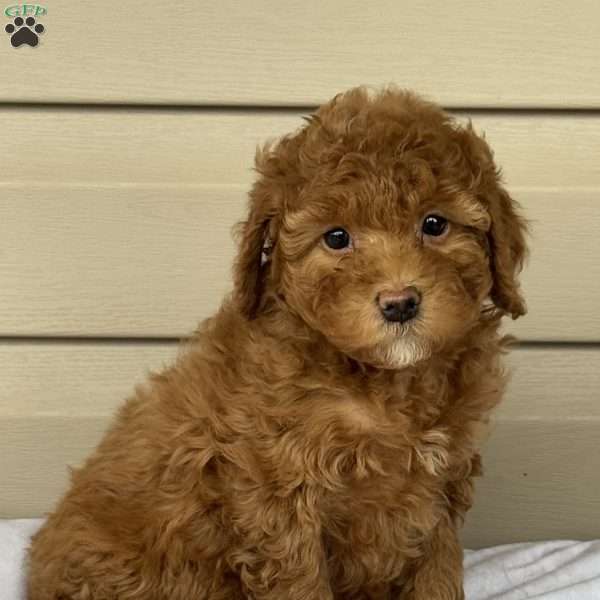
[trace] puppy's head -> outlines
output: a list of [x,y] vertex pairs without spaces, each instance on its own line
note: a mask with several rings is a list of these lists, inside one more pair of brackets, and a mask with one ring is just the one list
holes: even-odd
[[251,193],[249,219],[242,224],[240,248],[235,270],[234,298],[240,310],[250,319],[264,310],[267,298],[276,296],[283,305],[343,352],[366,363],[386,368],[399,368],[410,365],[458,342],[492,307],[515,318],[525,312],[516,277],[525,256],[524,225],[506,191],[501,186],[490,148],[469,126],[461,127],[440,109],[408,93],[389,89],[374,96],[359,88],[339,96],[319,109],[300,131],[264,148],[257,156],[258,179]]

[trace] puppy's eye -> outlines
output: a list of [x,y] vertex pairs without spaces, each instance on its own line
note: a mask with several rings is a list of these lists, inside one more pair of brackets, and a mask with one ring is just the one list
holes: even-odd
[[448,221],[444,217],[437,215],[432,214],[427,216],[424,220],[422,226],[422,233],[427,236],[438,237],[444,234],[448,229]]
[[351,238],[348,232],[341,228],[336,228],[331,230],[324,234],[323,239],[326,245],[330,248],[334,250],[342,250],[349,247],[351,243]]

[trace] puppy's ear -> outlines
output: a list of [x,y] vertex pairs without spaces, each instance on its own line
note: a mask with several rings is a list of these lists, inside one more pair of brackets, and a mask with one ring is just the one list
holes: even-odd
[[493,161],[493,154],[485,140],[477,135],[470,122],[461,132],[461,144],[467,160],[470,164],[472,176],[472,185],[477,191],[477,195],[490,215],[491,223],[487,236],[490,258],[490,265],[493,281],[489,297],[499,309],[510,315],[515,319],[526,313],[525,303],[521,294],[518,278],[527,255],[525,236],[527,231],[525,219],[519,215],[518,205],[509,195],[500,183],[500,174]]
[[251,319],[256,316],[264,290],[267,271],[270,266],[270,255],[276,242],[274,233],[279,219],[279,211],[274,193],[275,191],[267,181],[261,180],[254,185],[249,197],[249,212],[247,220],[237,225],[238,253],[234,266],[234,286],[233,299],[239,310],[246,318]]
[[492,300],[497,307],[509,314],[515,319],[526,313],[525,304],[519,288],[518,276],[522,268],[527,252],[525,239],[526,227],[524,219],[517,213],[516,204],[504,189],[498,185],[496,192],[491,194],[489,209],[492,221],[488,235],[493,283],[490,295]]

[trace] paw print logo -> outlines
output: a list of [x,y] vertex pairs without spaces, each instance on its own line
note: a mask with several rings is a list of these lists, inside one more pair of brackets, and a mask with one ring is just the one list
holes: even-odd
[[10,40],[13,47],[18,47],[24,44],[34,47],[38,45],[39,39],[39,34],[43,33],[45,29],[43,25],[39,23],[37,25],[34,17],[28,17],[25,21],[20,17],[16,17],[13,22],[15,24],[10,24],[6,25],[5,30],[8,34],[12,34]]

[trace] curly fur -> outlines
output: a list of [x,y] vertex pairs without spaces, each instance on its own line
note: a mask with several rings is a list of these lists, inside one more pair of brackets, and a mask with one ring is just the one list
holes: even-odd
[[[154,376],[129,399],[93,455],[72,475],[72,486],[33,541],[29,555],[28,600],[381,599],[454,600],[462,598],[462,554],[456,532],[472,501],[473,477],[480,473],[477,432],[502,394],[504,376],[500,362],[505,342],[498,332],[501,316],[525,313],[516,278],[525,255],[524,224],[501,183],[488,146],[474,131],[411,93],[387,89],[374,95],[360,87],[338,96],[317,111],[299,131],[263,148],[257,155],[258,179],[250,193],[249,219],[241,225],[233,291],[216,316],[204,322],[172,367]],[[417,286],[423,298],[419,317],[401,326],[385,323],[376,307],[377,294],[407,285]],[[447,217],[451,227],[442,239],[428,239],[419,232],[423,217],[433,212]],[[351,232],[354,248],[334,253],[321,242],[324,232],[339,225]]]

